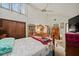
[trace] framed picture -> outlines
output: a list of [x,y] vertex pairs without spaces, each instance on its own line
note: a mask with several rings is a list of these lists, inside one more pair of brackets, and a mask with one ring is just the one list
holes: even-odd
[[60,28],[64,28],[64,22],[63,22],[61,23],[60,24]]

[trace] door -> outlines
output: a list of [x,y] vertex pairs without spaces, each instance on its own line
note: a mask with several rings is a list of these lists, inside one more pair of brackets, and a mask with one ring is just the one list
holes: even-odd
[[16,32],[17,38],[23,38],[25,35],[25,23],[17,22],[16,27]]
[[2,23],[2,19],[0,19],[0,27],[1,29],[3,24]]
[[15,33],[16,26],[16,22],[4,20],[3,22],[3,26],[4,30],[6,30],[7,31],[9,36],[11,37],[15,37],[16,39],[16,31]]
[[52,27],[51,33],[51,37],[55,39],[60,39],[60,33],[59,26],[60,25],[56,24]]

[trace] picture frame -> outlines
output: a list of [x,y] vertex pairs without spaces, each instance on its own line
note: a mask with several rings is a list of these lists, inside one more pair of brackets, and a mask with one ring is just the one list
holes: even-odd
[[61,22],[60,24],[60,28],[64,28],[64,22]]

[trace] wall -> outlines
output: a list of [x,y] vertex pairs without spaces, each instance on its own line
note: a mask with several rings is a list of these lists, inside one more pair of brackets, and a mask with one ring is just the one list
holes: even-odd
[[12,11],[2,8],[0,8],[0,18],[4,18],[5,19],[17,21],[26,22],[26,16]]
[[45,15],[45,14],[38,10],[33,7],[32,5],[28,5],[28,23],[31,24],[29,23],[36,24],[48,24],[47,19]]
[[34,8],[34,6],[27,4],[27,8],[28,6],[27,11],[27,17],[26,24],[27,28],[26,26],[27,31],[26,29],[27,32],[26,33],[28,37],[28,24],[34,24],[38,25],[36,24],[48,25],[48,23],[46,15],[40,11]]

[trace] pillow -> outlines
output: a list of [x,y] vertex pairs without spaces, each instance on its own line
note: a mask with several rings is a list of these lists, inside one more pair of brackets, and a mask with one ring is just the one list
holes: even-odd
[[46,33],[45,32],[42,36],[43,38],[48,37],[48,34]]
[[13,38],[4,38],[0,40],[0,55],[2,55],[8,53],[12,51],[13,45],[15,39]]
[[32,36],[33,39],[40,41],[42,41],[42,37],[40,36]]
[[49,40],[53,40],[52,39],[51,37],[45,37],[48,38]]
[[46,42],[50,39],[47,38],[44,38],[43,41]]
[[40,36],[32,36],[38,39],[42,39],[42,37]]

